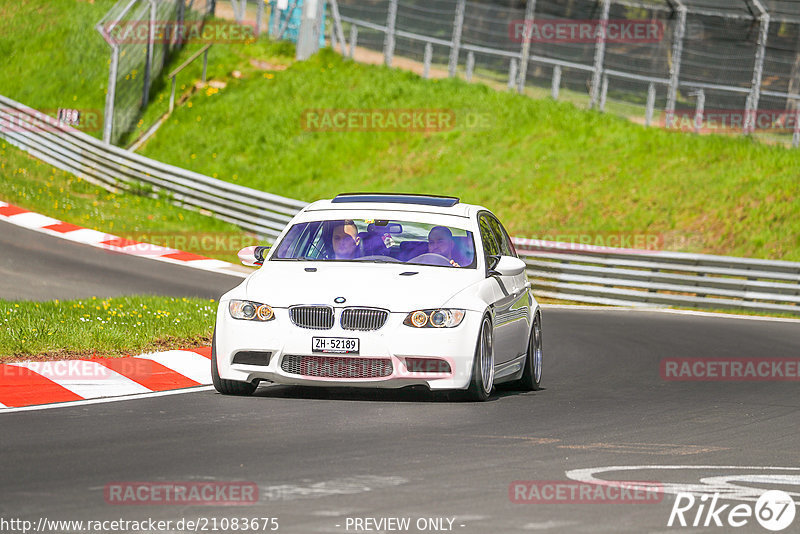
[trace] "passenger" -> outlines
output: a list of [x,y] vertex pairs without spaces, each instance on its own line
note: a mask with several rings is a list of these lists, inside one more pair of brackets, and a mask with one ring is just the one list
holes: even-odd
[[455,242],[453,238],[452,233],[449,228],[442,226],[435,226],[430,230],[428,238],[428,251],[445,257],[453,267],[461,267],[458,263],[453,260],[453,251],[455,246]]
[[336,259],[352,259],[358,256],[360,240],[357,227],[353,220],[345,220],[341,221],[336,221],[332,234],[332,247]]

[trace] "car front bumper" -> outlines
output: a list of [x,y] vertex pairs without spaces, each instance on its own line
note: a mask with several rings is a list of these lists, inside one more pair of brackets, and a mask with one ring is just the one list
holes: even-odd
[[[397,388],[414,385],[424,385],[432,390],[447,389],[465,389],[469,386],[477,340],[482,318],[480,313],[468,311],[460,324],[453,328],[415,328],[402,324],[408,313],[391,313],[383,327],[373,331],[344,330],[338,320],[340,309],[336,310],[336,323],[331,329],[323,330],[301,328],[292,323],[287,308],[274,308],[275,319],[265,322],[239,320],[233,319],[228,312],[228,302],[220,302],[216,323],[216,356],[219,375],[224,379],[248,382],[259,379],[281,384],[337,387]],[[359,354],[320,353],[312,351],[312,337],[359,338]],[[236,354],[244,351],[271,352],[268,365],[232,363]],[[427,359],[423,365],[408,358]],[[392,373],[385,375],[390,360]]]

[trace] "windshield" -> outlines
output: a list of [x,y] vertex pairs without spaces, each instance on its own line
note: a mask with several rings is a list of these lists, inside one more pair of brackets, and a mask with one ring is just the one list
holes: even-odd
[[454,268],[474,268],[476,264],[473,236],[471,231],[440,225],[408,221],[365,219],[343,219],[300,223],[292,226],[278,246],[270,260],[344,261],[359,262],[379,262],[430,265]]

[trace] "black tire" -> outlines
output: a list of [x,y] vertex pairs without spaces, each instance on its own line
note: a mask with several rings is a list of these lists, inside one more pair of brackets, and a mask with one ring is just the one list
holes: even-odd
[[252,394],[258,386],[254,383],[235,381],[220,378],[217,365],[216,350],[216,333],[214,332],[212,339],[212,352],[211,367],[212,381],[215,388],[219,393],[227,395],[248,396]]
[[467,397],[469,400],[482,402],[488,400],[491,394],[493,386],[494,376],[493,332],[491,320],[488,316],[485,316],[482,321],[475,352],[472,374],[470,385],[467,391]]
[[515,389],[525,391],[536,391],[541,389],[542,367],[543,356],[542,345],[541,320],[541,315],[537,312],[534,317],[534,322],[530,334],[527,353],[524,370],[522,377],[510,385]]

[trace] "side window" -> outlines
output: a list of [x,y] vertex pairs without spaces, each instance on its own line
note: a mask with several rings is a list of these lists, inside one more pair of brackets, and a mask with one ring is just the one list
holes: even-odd
[[501,223],[496,218],[486,216],[489,221],[496,239],[500,245],[501,253],[507,256],[518,257],[512,243],[507,233]]
[[485,216],[481,216],[479,222],[481,238],[484,250],[484,255],[487,259],[491,255],[499,255],[501,252],[493,231],[487,217]]

